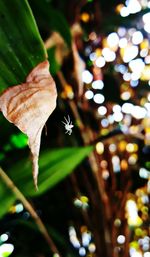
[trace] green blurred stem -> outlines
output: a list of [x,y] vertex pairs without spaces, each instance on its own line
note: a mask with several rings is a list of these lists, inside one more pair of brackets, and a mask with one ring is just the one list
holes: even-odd
[[17,199],[21,201],[24,206],[30,214],[32,218],[33,218],[39,229],[43,235],[43,236],[47,242],[52,252],[55,254],[57,253],[59,257],[60,256],[61,257],[57,248],[52,239],[48,233],[48,232],[45,226],[40,218],[30,203],[25,197],[22,193],[15,185],[13,182],[4,171],[0,167],[0,176],[3,180],[9,189],[16,195]]

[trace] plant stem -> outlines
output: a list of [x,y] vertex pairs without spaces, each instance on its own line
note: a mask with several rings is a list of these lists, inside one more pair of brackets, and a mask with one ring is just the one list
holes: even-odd
[[[110,218],[110,213],[109,200],[106,192],[104,186],[102,178],[99,171],[99,167],[97,157],[95,153],[91,153],[89,157],[89,162],[91,167],[92,173],[97,183],[97,187],[99,195],[100,202],[99,204],[101,219],[102,222],[99,225],[99,231],[95,230],[96,236],[95,235],[95,239],[97,242],[97,248],[98,256],[104,256],[109,257],[111,253],[110,248],[111,247],[107,247],[107,241],[106,234],[109,235],[109,231],[108,229],[107,222]],[[83,124],[82,120],[78,111],[77,104],[74,99],[67,102],[68,103],[77,122],[84,144],[84,145],[88,145],[92,143],[93,143],[93,138],[92,131],[87,127]],[[60,70],[57,74],[59,80],[61,84],[63,89],[65,90],[66,85],[68,84],[62,72]],[[101,231],[105,231],[105,233],[101,233]],[[100,241],[99,239],[100,236]]]
[[50,247],[51,251],[55,254],[57,253],[60,256],[59,252],[52,239],[48,233],[48,232],[45,226],[40,218],[30,203],[25,197],[22,193],[15,185],[13,182],[4,171],[0,167],[0,175],[3,180],[9,189],[16,195],[17,199],[21,201],[24,206],[30,214],[32,218],[33,218],[39,229],[43,235],[43,236],[47,242]]

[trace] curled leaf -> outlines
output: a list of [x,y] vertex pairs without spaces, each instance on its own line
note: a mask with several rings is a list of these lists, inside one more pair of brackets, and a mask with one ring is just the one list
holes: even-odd
[[15,125],[24,133],[28,136],[29,142],[29,147],[31,151],[33,166],[33,177],[35,186],[37,189],[38,165],[38,161],[40,146],[41,136],[42,130],[47,120],[55,108],[57,95],[56,86],[54,81],[49,72],[49,65],[48,61],[44,61],[36,66],[31,72],[28,76],[25,83],[8,88],[0,97],[0,108],[3,114],[7,120]]

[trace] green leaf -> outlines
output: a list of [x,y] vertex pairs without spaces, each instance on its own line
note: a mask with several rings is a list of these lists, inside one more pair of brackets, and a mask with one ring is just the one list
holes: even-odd
[[[8,175],[25,196],[37,196],[42,194],[54,186],[61,181],[75,169],[82,161],[86,156],[88,156],[93,149],[93,146],[89,146],[85,147],[74,147],[50,150],[45,151],[40,154],[40,159],[39,164],[40,168],[39,179],[38,186],[39,184],[39,191],[35,191],[33,184],[31,169],[31,161],[28,159],[22,160],[12,166],[8,172]],[[12,192],[10,192],[4,184],[4,183],[0,178],[0,202],[4,208],[0,208],[0,217],[6,213],[16,199]]]
[[146,168],[150,170],[150,161],[147,161],[145,164]]
[[21,188],[22,192],[26,195],[39,195],[43,193],[54,186],[72,172],[77,165],[93,150],[93,146],[90,146],[86,147],[77,147],[57,149],[44,151],[40,156],[39,165],[40,169],[39,170],[39,190],[40,191],[36,192],[33,186],[32,176],[31,171],[31,163],[29,159],[20,162],[12,167],[9,173],[12,177],[13,180],[19,188]]
[[21,133],[11,135],[10,140],[13,145],[17,148],[23,148],[27,146],[28,141],[28,137],[24,134],[20,132]]
[[63,14],[52,6],[48,1],[44,0],[29,0],[29,2],[30,4],[36,19],[39,26],[40,27],[44,28],[48,28],[52,31],[57,31],[63,38],[69,47],[71,47],[71,34],[69,26]]
[[6,214],[9,210],[10,208],[13,204],[16,199],[15,195],[14,195],[10,189],[8,189],[0,177],[0,203],[2,207],[1,209],[0,207],[0,217],[1,217]]
[[56,47],[54,46],[50,48],[47,50],[48,55],[48,59],[50,63],[50,72],[53,76],[57,74],[57,73],[60,69],[61,65],[56,61],[55,54]]
[[1,0],[0,3],[0,79],[1,91],[9,86],[16,85],[24,82],[26,77],[33,68],[39,63],[46,59],[46,52],[35,21],[30,8],[26,0],[13,0],[13,2],[10,0]]

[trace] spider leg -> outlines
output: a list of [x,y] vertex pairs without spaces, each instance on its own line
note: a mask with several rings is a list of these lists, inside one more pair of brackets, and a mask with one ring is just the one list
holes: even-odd
[[66,117],[64,117],[65,120],[68,125],[68,121]]
[[70,116],[68,114],[68,121],[70,124]]
[[68,131],[66,130],[65,134],[68,134]]
[[74,126],[72,123],[72,122],[70,124],[73,128]]
[[65,125],[67,124],[63,121],[60,121]]

